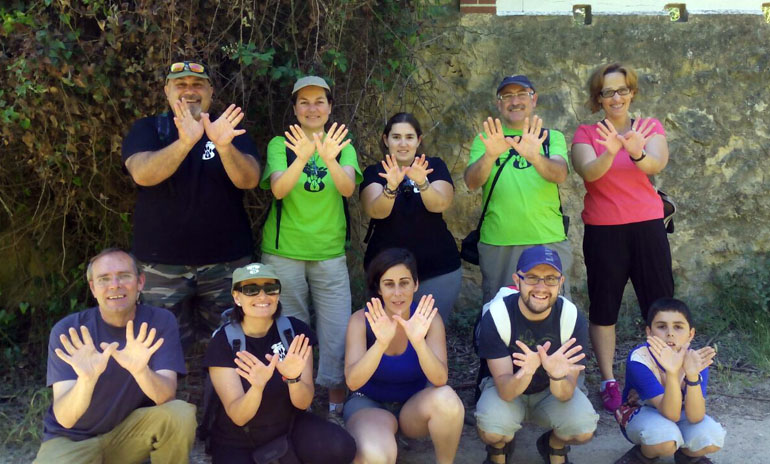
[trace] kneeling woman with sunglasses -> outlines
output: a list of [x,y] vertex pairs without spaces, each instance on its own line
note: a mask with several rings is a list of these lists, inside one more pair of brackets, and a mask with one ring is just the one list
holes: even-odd
[[367,288],[371,299],[366,308],[358,311],[351,316],[346,338],[345,375],[347,384],[352,392],[343,409],[346,425],[355,438],[358,448],[355,463],[395,463],[397,455],[396,432],[400,429],[404,435],[414,438],[430,435],[438,463],[452,463],[458,447],[464,419],[464,407],[456,393],[446,384],[448,376],[445,329],[431,295],[423,296],[418,303],[412,299],[418,288],[416,259],[409,250],[392,248],[384,251],[372,260],[367,269]]
[[344,429],[306,411],[311,404],[314,395],[312,347],[316,344],[316,336],[306,324],[296,318],[288,318],[295,334],[287,350],[283,347],[276,323],[281,311],[279,299],[281,291],[280,281],[272,266],[256,263],[234,270],[232,282],[232,294],[235,302],[234,319],[240,323],[245,335],[245,348],[234,355],[224,330],[218,331],[209,344],[204,361],[221,404],[211,431],[212,463],[254,463],[253,455],[258,455],[262,446],[287,436],[290,450],[287,456],[281,459],[281,463],[347,463],[353,460],[355,453],[355,442]]

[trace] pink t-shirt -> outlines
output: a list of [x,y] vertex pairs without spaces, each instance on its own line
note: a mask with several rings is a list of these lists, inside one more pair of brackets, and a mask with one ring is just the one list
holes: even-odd
[[[663,218],[663,206],[660,198],[646,174],[638,168],[630,158],[625,148],[621,148],[608,171],[600,178],[592,182],[584,182],[586,192],[582,217],[584,223],[592,225],[616,225],[633,223]],[[601,138],[597,130],[599,123],[592,125],[582,125],[578,127],[572,140],[573,145],[581,143],[590,145],[598,157],[607,149],[596,141]],[[652,119],[654,125],[651,133],[665,135],[665,130],[658,120]]]

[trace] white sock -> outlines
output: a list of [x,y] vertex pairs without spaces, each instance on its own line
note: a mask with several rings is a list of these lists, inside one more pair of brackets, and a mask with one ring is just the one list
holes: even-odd
[[600,391],[604,391],[606,388],[607,383],[612,382],[616,382],[615,378],[607,380],[601,382]]
[[343,408],[343,403],[334,403],[330,402],[329,405],[329,412],[336,412],[341,415]]

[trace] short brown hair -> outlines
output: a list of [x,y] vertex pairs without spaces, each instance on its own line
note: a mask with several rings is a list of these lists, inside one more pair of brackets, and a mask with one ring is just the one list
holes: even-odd
[[93,277],[93,263],[100,258],[106,255],[117,253],[121,253],[127,255],[131,259],[134,269],[136,275],[139,276],[141,273],[137,259],[130,253],[120,248],[114,247],[110,247],[104,249],[97,254],[89,260],[86,271],[86,275],[87,281],[91,281]]
[[589,98],[585,105],[594,113],[598,112],[601,108],[598,100],[604,84],[604,77],[608,74],[616,72],[622,73],[625,77],[628,88],[638,95],[638,79],[637,74],[634,69],[621,63],[617,62],[603,65],[594,70],[588,81]]

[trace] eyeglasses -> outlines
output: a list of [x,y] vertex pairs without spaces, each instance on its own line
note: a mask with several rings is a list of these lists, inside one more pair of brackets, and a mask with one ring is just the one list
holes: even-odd
[[612,98],[616,93],[621,96],[625,96],[631,93],[631,89],[626,87],[622,87],[617,89],[605,89],[601,90],[600,95],[603,98]]
[[[106,275],[96,277],[93,281],[97,287],[107,287],[113,283],[115,276]],[[136,277],[136,275],[131,273],[121,273],[116,276],[117,280],[120,285],[124,285],[129,283],[133,281]]]
[[181,72],[186,69],[191,72],[199,74],[205,74],[205,66],[201,64],[193,62],[183,61],[185,62],[177,62],[170,65],[170,73],[177,73]]
[[532,275],[522,275],[518,273],[516,274],[528,285],[538,285],[542,281],[547,286],[553,287],[559,285],[561,281],[561,275],[557,276],[553,275],[549,275],[542,278]]
[[518,99],[522,99],[531,98],[535,92],[523,91],[516,93],[507,93],[502,95],[498,95],[498,100],[505,102],[510,102]]
[[254,296],[259,295],[260,291],[264,291],[268,295],[279,295],[281,291],[281,284],[278,282],[274,282],[272,283],[267,283],[262,285],[258,284],[249,284],[235,287],[237,288],[234,289],[240,292],[247,296]]

